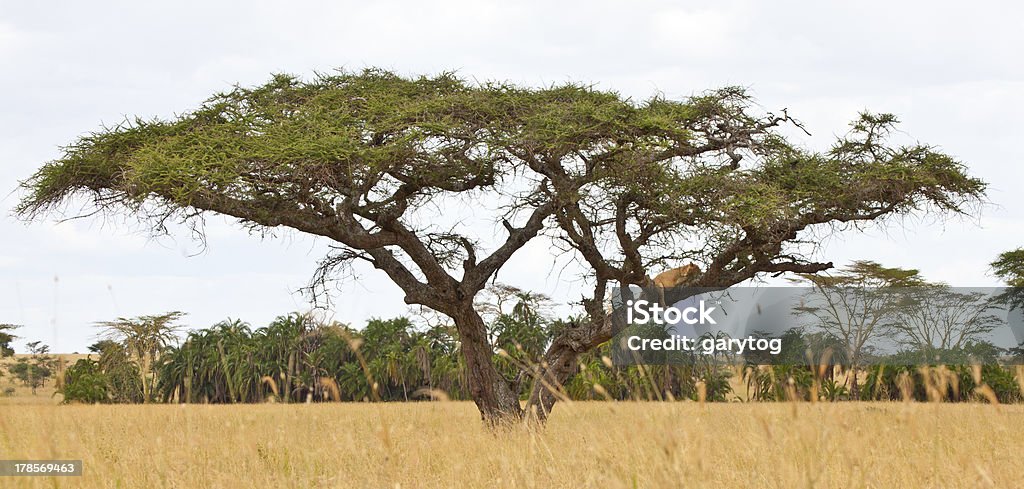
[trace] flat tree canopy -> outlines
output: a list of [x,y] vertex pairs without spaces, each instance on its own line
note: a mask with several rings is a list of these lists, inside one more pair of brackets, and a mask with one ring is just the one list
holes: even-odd
[[994,273],[998,278],[1002,279],[1011,287],[1024,287],[1024,248],[1019,248],[1014,250],[1008,251],[1000,254],[996,260],[990,264]]
[[[81,137],[22,184],[26,193],[17,210],[25,218],[41,217],[78,194],[100,209],[128,210],[161,232],[169,219],[192,222],[209,212],[227,215],[256,230],[284,226],[331,239],[338,247],[323,262],[313,282],[329,279],[338,267],[359,259],[382,271],[404,291],[406,303],[423,305],[452,317],[457,327],[473,396],[486,421],[497,422],[531,415],[544,420],[555,401],[557,387],[575,372],[577,356],[612,337],[604,306],[608,284],[643,284],[658,270],[694,261],[702,270],[690,286],[725,287],[768,273],[817,273],[832,264],[814,261],[794,245],[812,229],[822,232],[912,212],[963,213],[984,194],[985,183],[967,175],[964,165],[927,145],[893,146],[886,139],[896,120],[892,115],[863,114],[827,152],[814,152],[794,146],[778,130],[781,125],[800,127],[787,113],[758,113],[742,88],[724,88],[677,101],[658,96],[639,102],[586,85],[570,84],[536,89],[501,83],[469,83],[450,73],[416,78],[373,69],[316,76],[311,81],[278,74],[264,85],[215,95],[195,110],[169,120],[135,120]],[[533,374],[535,385],[525,408],[494,367],[484,324],[472,303],[475,296],[517,250],[543,234],[588,267],[593,293],[583,301],[588,317],[554,340]],[[493,223],[503,230],[495,245],[485,245],[479,228],[435,225],[421,215],[471,205],[493,212]]]

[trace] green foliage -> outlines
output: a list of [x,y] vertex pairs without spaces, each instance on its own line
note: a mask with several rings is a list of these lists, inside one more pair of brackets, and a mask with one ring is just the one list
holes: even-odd
[[1024,287],[1024,248],[1019,248],[1014,250],[1002,253],[991,265],[992,269],[996,276],[1003,280],[1011,287]]
[[611,348],[607,342],[593,351],[581,356],[578,372],[566,382],[565,391],[568,397],[573,400],[594,399],[649,401],[690,399],[700,400],[702,389],[704,401],[715,402],[726,401],[732,392],[729,380],[732,374],[731,368],[726,365],[716,365],[707,358],[699,358],[695,361],[650,365],[614,365],[609,357]]
[[128,394],[135,387],[122,376],[133,368],[127,364],[131,361],[138,374],[142,391],[142,398],[147,402],[153,398],[153,369],[162,352],[176,337],[176,333],[179,327],[175,324],[185,313],[175,311],[159,315],[145,316],[134,318],[119,318],[113,321],[100,322],[95,325],[102,329],[101,335],[107,343],[96,343],[99,348],[116,344],[120,347],[109,351],[104,347],[103,353],[108,354],[111,362],[118,362],[112,368],[118,374],[115,378],[118,382],[119,394],[124,394],[129,399],[134,398],[134,393]]
[[815,378],[812,368],[805,364],[776,364],[778,365],[762,366],[750,365],[745,368],[744,375],[746,380],[749,399],[759,401],[804,401],[811,400]]
[[1022,393],[1013,372],[1009,369],[996,364],[974,365],[955,364],[943,365],[910,365],[890,364],[868,366],[868,374],[861,392],[861,400],[900,400],[906,396],[915,401],[940,401],[957,402],[984,399],[978,388],[984,386],[990,388],[998,401],[1002,403],[1021,402]]
[[46,380],[52,375],[52,370],[45,365],[32,362],[28,359],[24,358],[19,358],[16,362],[7,365],[8,371],[19,381],[24,385],[35,389],[44,385]]
[[[534,89],[502,83],[470,83],[449,72],[431,77],[404,77],[381,69],[318,75],[309,81],[279,74],[263,85],[216,94],[196,109],[169,120],[135,120],[82,137],[22,184],[26,194],[16,211],[31,218],[60,205],[74,194],[86,194],[101,208],[126,207],[161,231],[168,217],[195,218],[202,210],[228,214],[257,229],[283,225],[334,239],[353,249],[368,250],[394,244],[409,252],[426,243],[428,252],[445,267],[461,264],[461,245],[475,240],[455,233],[429,233],[415,228],[412,238],[363,239],[352,219],[366,219],[381,224],[410,216],[441,194],[493,191],[496,199],[516,194],[508,208],[537,210],[541,217],[563,213],[563,219],[549,220],[574,247],[584,247],[592,231],[598,242],[616,232],[611,216],[624,211],[626,229],[646,229],[632,245],[620,241],[624,255],[640,251],[648,261],[663,261],[667,242],[699,232],[703,244],[671,258],[704,255],[728,259],[730,282],[773,268],[768,260],[781,253],[775,245],[795,238],[794,233],[816,224],[862,221],[927,209],[962,213],[985,192],[985,182],[968,176],[962,163],[925,145],[896,147],[886,139],[898,121],[889,114],[861,114],[848,134],[826,152],[815,153],[792,146],[775,128],[795,121],[787,115],[752,115],[753,101],[744,90],[731,86],[678,101],[656,96],[640,102],[586,85],[572,84]],[[721,254],[744,233],[761,245]],[[596,213],[593,222],[574,222],[576,212]],[[539,185],[531,191],[522,192],[523,177]],[[329,264],[359,256],[343,253]],[[571,227],[582,225],[589,230],[581,236]]]
[[525,396],[530,386],[528,380],[533,374],[546,348],[563,325],[559,322],[555,321],[547,314],[552,302],[547,296],[526,291],[506,285],[498,284],[486,289],[493,301],[478,301],[477,308],[484,311],[490,343],[500,353],[494,360],[500,373],[508,379],[514,379],[518,395]]
[[111,340],[103,340],[89,347],[90,351],[100,354],[94,361],[91,356],[78,361],[64,372],[63,385],[57,390],[64,395],[64,402],[101,403],[140,403],[148,400],[143,387],[143,378],[138,364],[131,356],[128,349],[124,344]]
[[63,403],[85,403],[92,404],[109,402],[110,398],[108,391],[110,384],[109,378],[103,372],[100,367],[100,362],[87,358],[79,360],[65,371],[64,385],[58,390],[63,396]]
[[843,399],[847,399],[849,396],[849,391],[846,386],[839,383],[832,379],[825,379],[821,384],[821,395],[823,399],[828,401],[833,402]]
[[[999,299],[1018,312],[1024,310],[1024,247],[1001,253],[996,260],[990,264],[993,272],[1011,288],[1006,290]],[[1012,352],[1024,359],[1024,340]]]
[[252,331],[247,324],[239,321],[225,321],[206,329],[192,331],[180,346],[167,348],[157,369],[159,396],[165,401],[221,403],[242,402],[262,402],[272,397],[283,402],[337,400],[361,400],[374,398],[372,379],[381,400],[410,400],[421,387],[449,390],[449,395],[458,398],[460,394],[454,364],[448,360],[455,349],[450,345],[436,344],[444,336],[437,333],[430,335],[416,331],[409,319],[371,320],[361,333],[339,324],[321,324],[308,315],[292,314],[279,317],[268,326]]
[[[801,275],[799,282],[811,283],[815,288],[807,296],[807,302],[793,311],[799,316],[811,319],[808,326],[835,339],[835,352],[856,376],[864,362],[874,357],[879,338],[885,338],[902,346],[906,351],[888,360],[899,364],[912,365],[935,363],[997,363],[1002,352],[984,341],[1001,322],[995,303],[990,295],[976,291],[962,292],[942,283],[929,283],[915,270],[885,267],[871,261],[856,261],[837,273],[828,275]],[[851,382],[851,396],[859,397],[859,382]]]
[[916,269],[889,268],[876,262],[864,260],[857,260],[844,267],[837,273],[822,275],[801,274],[799,279],[819,287],[852,287],[871,288],[920,287],[928,284]]
[[951,348],[918,348],[902,351],[895,354],[877,358],[878,362],[895,365],[919,365],[952,364],[966,365],[977,364],[999,364],[1003,359],[1005,351],[986,341],[969,341],[959,347]]
[[[724,402],[732,392],[730,381],[732,374],[731,370],[727,368],[706,368],[697,372],[700,373],[693,379],[702,384],[704,389],[703,400],[710,402]],[[688,397],[692,400],[700,400],[701,395],[698,391],[696,381],[693,384],[693,392]]]
[[[132,121],[108,131],[96,132],[69,146],[61,163],[49,166],[36,177],[40,192],[28,199],[25,211],[54,198],[61,198],[87,184],[113,191],[110,196],[124,203],[138,203],[152,195],[160,195],[174,206],[186,206],[208,198],[210,190],[241,199],[255,198],[264,192],[248,180],[253,164],[268,163],[266,170],[298,180],[313,178],[329,169],[334,176],[357,188],[369,186],[383,172],[400,170],[419,175],[428,186],[442,188],[477,179],[493,182],[498,175],[497,165],[507,157],[501,147],[530,140],[546,149],[565,152],[609,132],[630,133],[643,114],[617,96],[581,86],[568,86],[545,90],[528,90],[500,84],[473,86],[450,74],[409,79],[380,70],[359,72],[322,75],[308,82],[280,74],[265,85],[249,89],[240,87],[213,97],[196,110],[172,121]],[[448,158],[468,133],[490,147],[466,160]],[[252,221],[278,218],[259,210]],[[439,143],[435,150],[427,149],[431,140]]]
[[[385,401],[424,399],[424,392],[444,392],[449,399],[468,399],[465,367],[450,325],[438,324],[421,331],[407,318],[371,319],[361,331],[336,324],[321,324],[306,315],[292,314],[254,331],[241,321],[226,321],[209,328],[191,331],[182,345],[167,347],[157,368],[158,398],[166,402],[218,403],[251,403],[274,399],[284,402],[341,400],[354,401],[374,399],[373,383],[377,383],[376,396]],[[614,367],[602,360],[608,346],[582,358],[582,369],[566,386],[566,393],[573,399],[605,398],[594,389],[605,389],[612,398],[644,400],[698,398],[697,383],[703,383],[707,401],[724,401],[730,392],[728,370],[709,366],[684,366]],[[526,306],[498,315],[490,328],[496,338],[508,337],[527,325],[544,324],[543,335],[555,335],[561,322],[530,314]],[[513,347],[511,356],[495,355],[495,360],[507,377],[525,376],[547,340],[539,340],[536,344],[521,349]],[[526,384],[521,383],[520,395],[526,396]]]
[[132,358],[124,345],[113,341],[107,341],[96,344],[102,347],[98,361],[100,369],[106,377],[109,384],[107,389],[110,401],[114,403],[139,403],[146,400],[141,370],[139,366]]
[[47,359],[34,358],[31,360],[24,358],[19,358],[15,363],[7,365],[8,370],[16,379],[32,389],[32,393],[35,394],[38,388],[44,386],[46,382],[53,374],[53,367],[52,362]]
[[20,327],[12,324],[0,324],[0,358],[7,357],[13,355],[14,351],[9,344],[17,337],[9,332]]
[[[425,399],[428,392],[442,391],[451,400],[469,399],[465,367],[451,326],[441,323],[420,330],[408,318],[372,319],[359,331],[337,323],[322,324],[308,315],[290,314],[254,331],[244,322],[229,319],[208,328],[191,331],[181,345],[164,347],[156,369],[156,399],[165,402],[213,403],[256,403],[272,399],[282,402],[360,401],[365,400],[401,401]],[[730,400],[732,367],[712,357],[702,355],[690,362],[667,365],[612,365],[608,342],[580,356],[577,372],[565,383],[564,392],[569,399],[656,400],[686,399],[719,402]],[[900,400],[899,377],[904,372],[911,380],[913,400],[929,400],[925,372],[919,366],[869,366],[859,396],[851,395],[849,386],[822,374],[817,357],[806,352],[835,346],[826,337],[794,328],[784,335],[782,364],[766,366],[748,365],[743,372],[750,400],[764,401],[809,400],[816,394],[819,400],[836,401],[858,398],[866,400]],[[139,369],[122,344],[106,340],[89,348],[100,353],[100,360],[84,359],[66,370],[62,391],[67,402],[144,402]],[[986,359],[994,363],[978,366],[981,382],[976,382],[972,366],[946,365],[959,390],[947,389],[942,398],[948,401],[978,400],[977,387],[983,384],[992,389],[999,402],[1020,402],[1019,387],[1012,371],[994,364],[1000,357],[986,345],[971,345],[971,359]],[[491,328],[497,339],[523,325],[511,320],[533,318],[529,305],[496,316]],[[536,348],[519,350],[514,362],[497,353],[495,360],[510,378],[520,374],[520,367],[529,367],[528,357],[547,346],[541,341]],[[537,313],[546,335],[553,338],[568,321],[555,321]],[[892,363],[915,361],[922,359],[907,355],[888,358]]]
[[101,340],[89,346],[88,345],[88,350],[93,353],[101,353],[108,348],[114,347],[120,344],[116,341],[108,339],[104,339],[106,340]]
[[32,389],[34,395],[37,389],[45,384],[48,379],[52,376],[56,367],[56,359],[49,355],[49,346],[43,344],[39,341],[25,343],[30,356],[28,358],[22,357],[12,364],[7,364],[8,371],[18,380]]

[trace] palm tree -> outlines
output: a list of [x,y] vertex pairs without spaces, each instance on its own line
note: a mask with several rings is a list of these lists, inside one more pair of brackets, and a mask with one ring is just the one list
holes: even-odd
[[254,335],[255,344],[259,350],[258,354],[264,373],[275,381],[284,402],[290,402],[298,391],[304,390],[307,386],[301,385],[302,371],[306,363],[304,346],[308,343],[313,334],[314,322],[308,314],[293,313],[289,315],[277,317],[269,326],[257,330]]

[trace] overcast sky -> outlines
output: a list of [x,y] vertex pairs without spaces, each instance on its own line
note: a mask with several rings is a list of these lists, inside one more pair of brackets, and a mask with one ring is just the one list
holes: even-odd
[[[21,352],[25,341],[41,340],[60,352],[82,351],[95,340],[94,321],[174,310],[186,311],[189,326],[203,327],[230,316],[261,326],[277,315],[310,307],[295,290],[306,283],[327,243],[297,234],[261,241],[219,219],[211,220],[206,251],[184,234],[153,241],[129,223],[94,219],[57,223],[53,220],[26,225],[9,214],[18,199],[17,184],[79,135],[130,116],[167,117],[189,110],[216,91],[259,83],[276,71],[308,76],[312,71],[378,66],[413,75],[455,69],[467,78],[508,80],[534,86],[569,81],[591,82],[641,100],[658,91],[675,98],[723,85],[748,86],[766,110],[788,108],[814,135],[801,141],[810,148],[824,149],[862,109],[897,113],[907,136],[937,146],[966,163],[973,174],[991,182],[990,205],[979,219],[916,222],[827,241],[821,257],[838,263],[867,258],[887,265],[920,268],[927,278],[964,286],[997,285],[986,266],[999,252],[1024,245],[1024,168],[1017,155],[1024,124],[1024,68],[1018,60],[1024,44],[1024,9],[1018,2],[845,2],[832,8],[821,2],[482,2],[245,2],[232,5],[180,1],[160,8],[149,2],[31,2],[0,0],[0,313],[0,322],[23,324],[16,347]],[[405,311],[398,289],[381,274],[368,270],[336,296],[333,318],[359,326],[371,316],[390,317]],[[501,272],[500,281],[547,293],[562,302],[580,298],[575,276],[551,271],[548,246],[538,243],[521,251]]]

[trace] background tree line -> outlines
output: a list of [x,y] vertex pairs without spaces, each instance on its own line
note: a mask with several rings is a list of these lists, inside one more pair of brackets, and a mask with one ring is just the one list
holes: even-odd
[[[41,341],[26,343],[28,355],[4,363],[11,380],[35,390],[53,379],[66,402],[109,403],[179,402],[220,403],[354,401],[407,401],[433,398],[470,399],[464,363],[454,326],[441,315],[422,315],[422,322],[403,317],[370,320],[361,330],[298,313],[281,316],[262,328],[232,318],[181,336],[181,311],[98,323],[100,340],[89,347],[90,355],[64,370]],[[924,280],[916,270],[883,267],[874,262],[858,261],[831,275],[808,275],[801,278],[835,303],[831,307],[809,304],[797,312],[813,321],[782,334],[784,358],[770,362],[748,357],[745,366],[726,365],[711,358],[679,365],[613,366],[609,342],[580,357],[576,373],[558,392],[567,399],[728,400],[735,389],[729,378],[739,377],[746,392],[734,393],[751,400],[892,400],[901,399],[963,401],[980,396],[1002,402],[1018,402],[1024,389],[1024,372],[1009,365],[1024,363],[1024,345],[1002,350],[983,339],[989,325],[981,314],[968,321],[941,321],[942,316],[930,316],[934,338],[926,335],[905,294],[886,294],[886,290],[923,290],[970,301],[978,298]],[[543,351],[578,318],[553,318],[548,297],[498,283],[477,302],[499,370],[524,398]],[[1013,288],[1007,289],[1012,307],[1019,307],[1018,288],[1024,286],[1024,249],[1002,253],[992,265],[993,272]],[[872,342],[885,334],[897,336],[907,348],[895,354],[879,355]],[[12,356],[15,324],[1,324],[0,356]],[[854,373],[837,380],[836,371]],[[865,287],[877,295],[862,295]]]
[[[923,290],[940,294],[943,301],[958,293],[941,284],[928,284],[917,271],[883,267],[873,262],[859,261],[830,276],[809,275],[802,278],[834,304],[830,307],[809,303],[797,313],[809,321],[782,334],[783,355],[771,361],[750,356],[742,366],[701,355],[695,361],[671,365],[613,365],[610,341],[579,357],[576,373],[557,391],[564,399],[653,400],[686,399],[724,401],[737,396],[751,400],[892,400],[905,399],[963,401],[982,398],[997,402],[1018,402],[1024,391],[1024,369],[1012,366],[1024,360],[1021,347],[1002,350],[983,339],[990,326],[981,314],[968,321],[941,321],[941,316],[928,316],[961,336],[958,342],[919,343],[927,338],[915,333],[917,314],[905,295],[889,291]],[[99,323],[101,340],[89,348],[93,354],[65,370],[61,390],[66,402],[140,403],[145,402],[222,403],[354,401],[405,401],[438,398],[458,400],[470,399],[464,361],[454,326],[441,315],[423,315],[421,322],[405,317],[371,320],[361,329],[299,313],[281,316],[262,328],[234,319],[189,332],[178,342],[182,312]],[[493,285],[476,305],[485,321],[496,367],[523,400],[544,350],[578,318],[554,318],[548,297],[504,285]],[[882,356],[874,348],[874,340],[884,335],[897,335],[905,349]],[[1020,277],[1004,267],[1013,251],[1000,256],[992,268],[1011,285]],[[746,392],[732,392],[740,384]],[[950,332],[936,336],[948,340]]]

